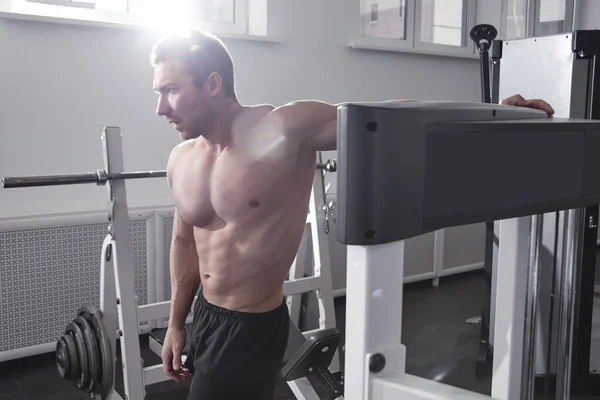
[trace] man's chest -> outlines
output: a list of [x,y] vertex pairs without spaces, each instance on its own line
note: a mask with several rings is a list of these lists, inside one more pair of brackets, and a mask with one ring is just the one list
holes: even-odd
[[293,179],[295,166],[283,157],[259,158],[245,152],[228,149],[217,157],[205,157],[201,155],[182,158],[173,172],[173,198],[183,218],[198,227],[207,226],[217,218],[226,222],[240,222],[249,221],[262,215],[278,205],[288,191]]

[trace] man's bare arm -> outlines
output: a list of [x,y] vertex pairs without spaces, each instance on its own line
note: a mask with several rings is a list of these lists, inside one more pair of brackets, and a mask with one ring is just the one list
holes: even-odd
[[[186,318],[191,308],[194,296],[200,284],[199,266],[199,262],[194,235],[193,227],[182,219],[177,209],[175,207],[170,256],[171,305],[170,312],[169,326],[178,329],[184,329]],[[179,157],[179,152],[187,145],[183,143],[175,147],[172,151],[167,164],[167,183],[172,190],[173,178],[173,171]]]
[[[301,141],[305,147],[311,151],[318,151],[335,150],[337,147],[337,110],[339,106],[348,103],[331,104],[322,101],[312,100],[304,100],[290,103],[276,109],[274,113],[284,121],[288,134]],[[376,104],[396,102],[409,102],[417,100],[388,100],[379,102],[371,102],[371,104]],[[360,102],[364,105],[370,103]]]
[[180,216],[176,209],[174,217],[174,222],[170,256],[171,303],[169,327],[184,329],[186,318],[191,308],[193,299],[200,284],[200,280],[198,258],[193,232],[193,227],[186,223]]

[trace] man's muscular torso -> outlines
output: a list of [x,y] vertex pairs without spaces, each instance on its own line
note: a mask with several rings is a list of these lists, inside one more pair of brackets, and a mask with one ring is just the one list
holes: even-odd
[[249,312],[266,312],[280,305],[283,298],[283,283],[296,254],[304,229],[310,195],[315,173],[316,154],[301,148],[302,141],[296,139],[286,131],[285,124],[270,105],[244,108],[232,123],[228,140],[222,145],[213,144],[202,137],[182,143],[173,150],[167,168],[178,218],[186,225],[195,242],[199,263],[198,267],[204,296],[208,301],[226,308]]

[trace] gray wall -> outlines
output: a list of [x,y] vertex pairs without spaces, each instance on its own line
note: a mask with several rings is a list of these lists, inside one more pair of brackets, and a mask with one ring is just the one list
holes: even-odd
[[[179,142],[176,133],[154,114],[156,98],[152,90],[152,70],[148,63],[148,54],[157,35],[137,30],[0,19],[0,46],[4,62],[0,79],[2,135],[3,144],[0,148],[0,176],[94,171],[103,165],[99,137],[103,126],[117,125],[123,128],[125,165],[128,170],[164,169],[170,150]],[[284,38],[283,44],[226,39],[236,63],[239,96],[243,103],[270,103],[278,105],[297,99],[318,99],[334,103],[348,101],[375,101],[406,98],[429,100],[480,101],[479,60],[403,53],[349,49],[347,42],[359,32],[359,0],[304,0],[288,2],[271,1],[269,14],[272,18],[269,31]],[[0,190],[0,218],[8,218],[99,210],[106,209],[105,188],[86,186]],[[163,179],[127,182],[129,207],[171,206],[173,200]],[[414,247],[408,248],[407,272],[431,271],[433,240],[431,236],[414,239]],[[499,27],[501,0],[491,0],[477,11],[477,23],[491,23]],[[483,258],[483,249],[472,245],[467,249],[459,247],[451,250],[462,255],[450,258],[456,262],[477,263]],[[450,236],[463,243],[481,243],[483,231],[480,226],[462,228]],[[335,268],[345,268],[345,248],[332,240],[332,262]],[[335,158],[335,152],[329,152],[324,158]],[[330,193],[335,197],[335,183]]]
[[[2,136],[3,144],[0,148],[0,176],[91,171],[103,165],[99,137],[102,128],[107,125],[119,125],[123,128],[125,161],[127,169],[163,169],[171,148],[179,142],[176,133],[154,114],[156,98],[151,88],[152,72],[147,60],[155,35],[139,31],[0,19],[0,46],[4,62],[0,77]],[[348,49],[348,39],[358,28],[358,18],[345,0],[280,2],[276,15],[287,22],[277,30],[285,39],[284,43],[266,43],[238,40],[226,40],[236,61],[239,94],[243,103],[267,102],[278,105],[296,99],[314,98],[332,102],[360,100],[371,101],[399,98],[479,101],[479,66],[477,60]],[[93,186],[0,190],[0,218],[7,217],[102,209],[105,205],[104,190]],[[172,198],[163,180],[127,183],[130,207],[169,205]]]

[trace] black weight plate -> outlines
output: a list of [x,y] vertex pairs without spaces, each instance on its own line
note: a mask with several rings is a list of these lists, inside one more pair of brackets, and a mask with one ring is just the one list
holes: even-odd
[[76,381],[78,389],[83,389],[89,385],[90,377],[88,358],[87,352],[87,348],[84,342],[84,338],[83,333],[81,329],[76,323],[72,321],[67,325],[66,332],[68,334],[72,334],[76,346],[78,357],[80,369],[80,373]]
[[95,336],[95,331],[85,319],[80,315],[75,318],[74,322],[81,328],[84,338],[84,343],[86,346],[88,358],[88,370],[90,374],[90,378],[88,384],[81,389],[87,393],[95,393],[96,382],[100,383],[100,377],[99,375],[101,370],[97,340]]
[[68,379],[72,367],[71,365],[69,351],[64,337],[62,337],[57,341],[56,348],[56,362],[57,368],[59,375],[62,379]]
[[80,368],[78,356],[77,349],[73,336],[70,334],[65,334],[62,338],[66,343],[70,359],[70,369],[69,374],[66,378],[72,381],[76,381],[80,373]]
[[101,311],[97,307],[90,305],[80,307],[78,314],[84,317],[95,330],[95,337],[97,338],[99,346],[101,363],[101,388],[100,393],[104,399],[112,392],[114,384],[114,369],[115,361],[113,355],[112,346],[103,323],[103,316]]

